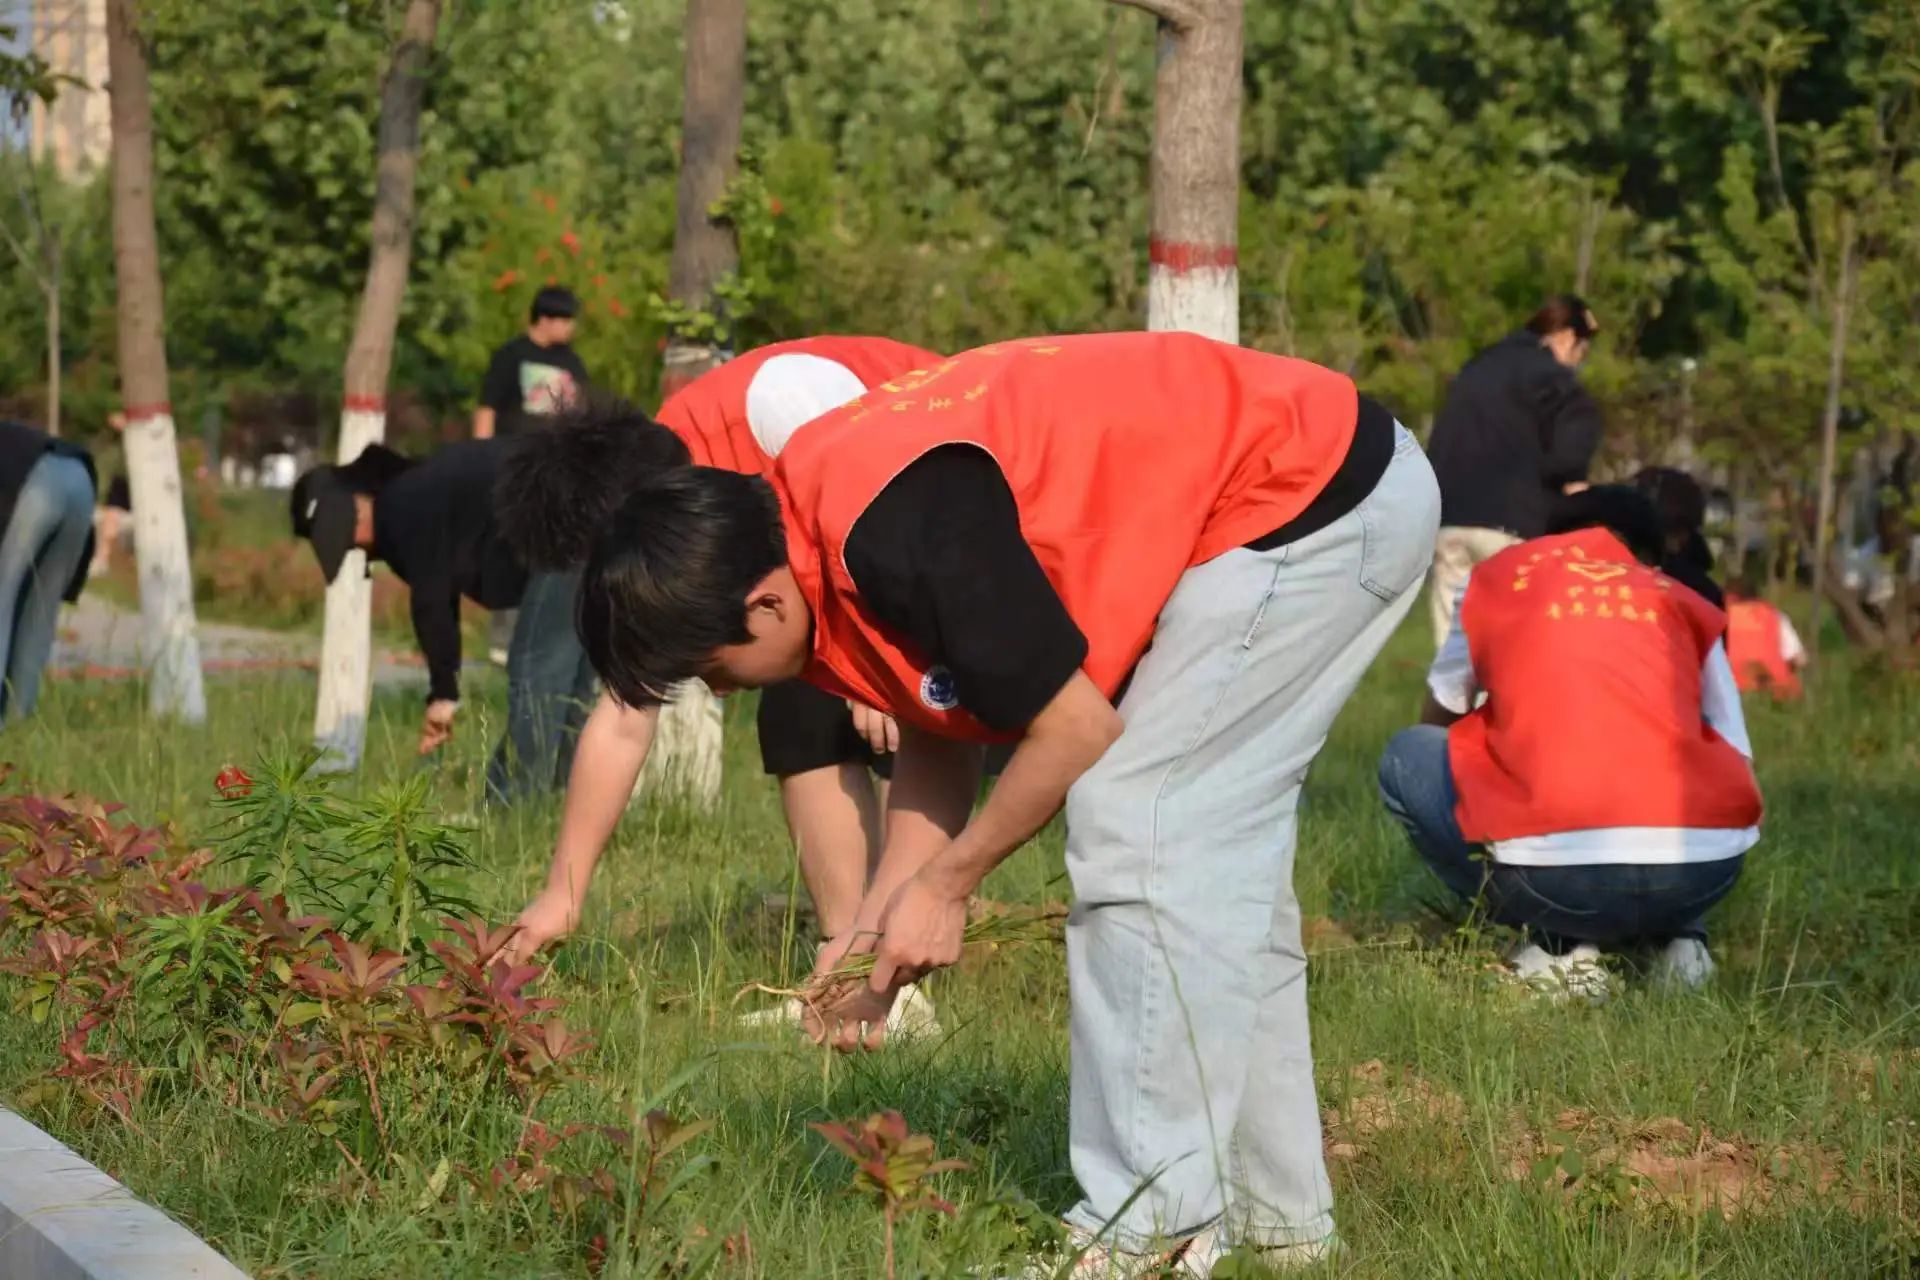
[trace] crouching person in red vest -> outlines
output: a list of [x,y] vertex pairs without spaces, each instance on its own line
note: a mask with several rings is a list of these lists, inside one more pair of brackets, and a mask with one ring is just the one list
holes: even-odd
[[1807,660],[1804,645],[1788,617],[1764,598],[1751,578],[1741,577],[1729,583],[1727,649],[1735,680],[1742,692],[1765,691],[1778,701],[1798,699],[1803,693],[1799,672]]
[[1603,486],[1566,502],[1553,535],[1516,545],[1474,568],[1456,626],[1430,671],[1427,724],[1403,731],[1391,742],[1379,767],[1384,801],[1439,878],[1465,900],[1483,900],[1493,920],[1527,931],[1531,940],[1512,957],[1516,973],[1590,995],[1604,994],[1600,951],[1649,944],[1659,947],[1656,975],[1691,986],[1712,975],[1702,915],[1730,891],[1757,836],[1762,807],[1740,704],[1722,640],[1726,617],[1698,594],[1650,566],[1661,553],[1659,520],[1645,497],[1627,488]]
[[[655,476],[606,526],[583,572],[579,619],[583,644],[612,694],[630,707],[656,704],[695,674],[719,691],[802,677],[843,698],[892,713],[901,730],[881,863],[852,927],[822,955],[822,976],[853,952],[874,952],[872,980],[839,988],[818,1011],[815,1033],[843,1048],[876,1044],[900,986],[960,958],[969,895],[1064,804],[1075,902],[1067,937],[1072,1043],[1070,1152],[1084,1198],[1068,1217],[1092,1274],[1207,1273],[1228,1242],[1272,1250],[1275,1262],[1321,1257],[1334,1235],[1310,1053],[1299,914],[1291,883],[1299,787],[1337,712],[1409,607],[1431,556],[1440,506],[1432,471],[1411,436],[1337,372],[1184,334],[1088,335],[1002,343],[965,353],[832,411],[794,435],[766,481],[695,467]],[[973,815],[980,743],[1016,742],[997,787]]]

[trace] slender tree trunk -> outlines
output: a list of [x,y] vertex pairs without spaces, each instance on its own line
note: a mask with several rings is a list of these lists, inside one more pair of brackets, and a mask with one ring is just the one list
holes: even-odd
[[1581,228],[1577,244],[1574,292],[1583,296],[1588,291],[1598,236],[1607,205],[1593,195],[1590,183],[1583,187],[1581,202]]
[[[428,68],[440,14],[440,0],[409,0],[382,90],[377,147],[377,174],[368,271],[345,367],[343,408],[337,457],[342,464],[354,460],[368,445],[384,439],[387,391],[395,337],[408,278],[420,141],[420,119]],[[371,685],[370,588],[363,551],[350,551],[327,591],[315,738],[328,768],[355,768],[363,748]]]
[[46,418],[49,433],[57,438],[61,433],[62,379],[61,253],[57,232],[47,227],[43,231],[46,283],[47,401]]
[[1149,253],[1148,329],[1187,330],[1228,342],[1239,341],[1237,230],[1240,178],[1239,136],[1242,96],[1243,0],[1118,0],[1154,14],[1159,25]]
[[154,713],[196,723],[204,719],[205,708],[178,455],[169,399],[169,378],[164,342],[164,308],[153,200],[152,122],[146,56],[139,32],[135,0],[108,0],[109,85],[112,134],[112,186],[120,381],[126,419],[124,441],[132,502],[143,624],[148,647],[150,705]]
[[1828,550],[1835,497],[1834,490],[1838,426],[1844,382],[1847,331],[1856,271],[1855,252],[1855,229],[1851,213],[1841,213],[1841,241],[1838,288],[1834,299],[1830,340],[1830,365],[1822,423],[1822,443],[1814,547],[1814,587],[1805,645],[1810,667],[1818,662],[1820,630],[1828,570]]
[[[739,266],[733,228],[713,218],[711,208],[724,197],[736,171],[743,116],[746,0],[686,0],[683,122],[675,236],[670,267],[669,291],[673,301],[696,311],[710,311],[714,305],[714,285]],[[721,351],[708,335],[669,337],[663,380],[663,394],[668,395],[721,362]]]
[[[741,136],[745,83],[746,0],[686,0],[683,125],[675,236],[670,269],[670,295],[675,302],[700,313],[714,310],[714,286],[739,266],[733,228],[711,216],[712,206],[724,197],[735,173]],[[709,805],[717,798],[721,772],[722,727],[719,703],[699,680],[691,680],[662,714],[644,788],[663,778]],[[665,355],[662,393],[667,396],[720,363],[725,355],[711,333],[670,336]]]

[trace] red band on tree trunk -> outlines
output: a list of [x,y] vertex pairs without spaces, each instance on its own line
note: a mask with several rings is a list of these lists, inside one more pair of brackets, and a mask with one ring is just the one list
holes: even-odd
[[1213,244],[1163,240],[1157,237],[1150,240],[1149,251],[1149,263],[1177,272],[1184,272],[1207,268],[1231,269],[1237,267],[1237,246],[1230,244]]
[[353,412],[383,413],[385,408],[385,397],[381,395],[348,394],[344,398],[343,405],[344,411]]
[[160,402],[153,404],[124,406],[123,412],[129,425],[159,417],[171,417],[171,407],[169,402]]

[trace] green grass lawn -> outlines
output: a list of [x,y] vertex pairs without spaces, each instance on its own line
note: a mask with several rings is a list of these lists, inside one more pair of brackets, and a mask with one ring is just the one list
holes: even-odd
[[[1703,995],[1663,995],[1634,986],[1605,1007],[1556,1007],[1503,987],[1488,973],[1506,938],[1458,927],[1375,800],[1373,767],[1386,737],[1414,713],[1425,652],[1422,632],[1408,627],[1350,705],[1310,779],[1296,879],[1310,931],[1315,1049],[1346,1257],[1321,1273],[1360,1277],[1912,1276],[1920,1258],[1920,695],[1914,685],[1833,672],[1809,708],[1749,708],[1770,814],[1744,880],[1713,920],[1721,975]],[[730,706],[729,780],[718,812],[698,818],[674,803],[635,809],[605,860],[582,935],[566,947],[545,986],[597,1040],[588,1075],[541,1104],[550,1122],[624,1123],[649,1104],[714,1124],[673,1159],[712,1158],[615,1231],[600,1275],[879,1276],[881,1217],[847,1190],[849,1166],[807,1126],[894,1107],[967,1168],[937,1182],[958,1213],[908,1218],[899,1232],[899,1275],[958,1277],[1018,1253],[1074,1195],[1066,1160],[1066,983],[1058,949],[1035,943],[972,958],[933,986],[945,1034],[867,1058],[836,1059],[784,1035],[738,1027],[734,996],[746,983],[791,978],[807,948],[783,904],[797,889],[775,793],[755,765],[749,705]],[[208,1089],[158,1092],[126,1122],[55,1098],[27,1112],[261,1276],[497,1278],[591,1274],[598,1249],[510,1194],[485,1202],[460,1169],[482,1170],[513,1152],[524,1118],[511,1101],[416,1080],[411,1104],[392,1099],[395,1155],[355,1172],[330,1143]],[[37,720],[8,729],[0,747],[35,787],[90,792],[195,835],[210,830],[214,772],[276,740],[301,741],[311,718],[309,678],[215,682],[208,726],[175,731],[146,724],[135,686],[53,685]],[[482,822],[469,894],[505,921],[540,880],[558,811],[554,806]],[[498,680],[475,691],[434,784],[447,813],[478,812],[479,776],[501,706]],[[1011,859],[986,888],[1000,900],[1039,903],[1067,896],[1057,830]],[[378,703],[360,787],[410,772],[417,703],[397,696]],[[19,1097],[55,1062],[51,1032],[11,1016],[0,1034],[0,1096]],[[1613,764],[1596,742],[1591,767]]]

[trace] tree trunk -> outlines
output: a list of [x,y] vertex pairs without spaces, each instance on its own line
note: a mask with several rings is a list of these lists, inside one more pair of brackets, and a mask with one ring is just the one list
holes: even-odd
[[148,644],[150,706],[154,713],[196,723],[204,719],[205,709],[179,463],[169,399],[162,288],[153,203],[152,125],[146,56],[139,32],[135,0],[109,0],[107,7],[112,157],[113,230],[117,287],[118,355],[126,424],[124,440],[132,503],[143,625]]
[[45,322],[47,349],[47,425],[49,434],[56,437],[61,434],[62,378],[61,255],[57,232],[51,227],[43,229],[47,308]]
[[1834,503],[1834,477],[1837,449],[1837,434],[1844,383],[1845,353],[1850,308],[1855,277],[1855,230],[1851,213],[1841,213],[1841,243],[1838,286],[1833,304],[1829,373],[1822,424],[1822,444],[1814,546],[1814,581],[1807,635],[1804,642],[1810,667],[1817,665],[1821,622],[1825,596],[1828,550]]
[[[746,9],[745,0],[686,0],[683,121],[675,235],[671,259],[669,290],[672,301],[698,313],[714,309],[714,285],[739,266],[733,228],[713,218],[711,208],[723,198],[735,174],[742,130]],[[663,395],[669,395],[718,364],[723,357],[715,333],[710,331],[670,336],[663,369]]]
[[1148,329],[1187,330],[1228,342],[1239,341],[1237,230],[1240,176],[1239,137],[1242,95],[1242,0],[1118,0],[1155,14],[1159,24],[1149,252]]
[[[741,136],[745,83],[746,0],[687,0],[682,145],[669,290],[673,301],[697,313],[714,310],[714,285],[739,266],[733,228],[713,218],[711,208],[724,197],[735,173]],[[706,805],[716,801],[721,774],[722,730],[720,704],[701,682],[692,680],[662,712],[645,787],[664,777]],[[697,333],[670,336],[664,359],[663,395],[669,395],[722,362],[724,355],[712,327]],[[724,329],[724,316],[714,328]]]
[[[420,118],[428,68],[440,13],[440,0],[409,0],[382,90],[377,147],[377,174],[368,271],[345,367],[343,409],[337,456],[341,464],[353,461],[368,445],[384,439],[387,389],[395,337],[408,277],[420,140]],[[363,748],[371,685],[370,589],[364,552],[352,550],[327,590],[315,737],[327,768],[350,769],[357,765]]]
[[1574,293],[1585,296],[1589,288],[1597,240],[1607,205],[1593,195],[1589,185],[1582,190],[1581,207],[1581,228],[1577,245]]

